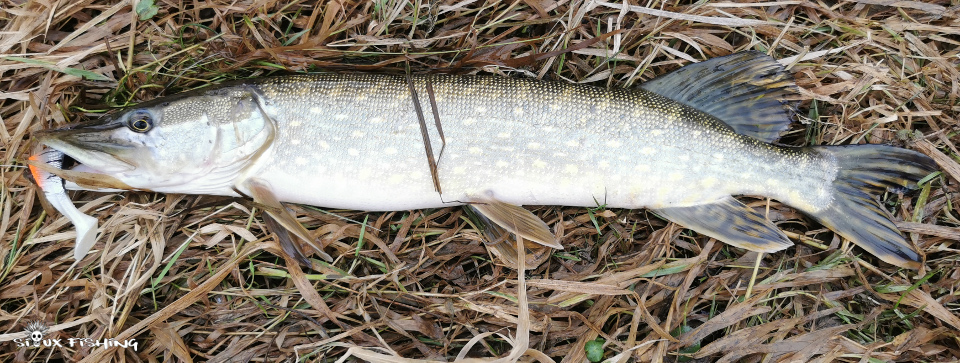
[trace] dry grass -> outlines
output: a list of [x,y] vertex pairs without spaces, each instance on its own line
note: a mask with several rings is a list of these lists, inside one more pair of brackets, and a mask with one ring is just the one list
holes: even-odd
[[[583,362],[587,343],[601,337],[604,357],[638,361],[943,361],[960,359],[960,276],[957,165],[960,23],[956,1],[771,1],[753,4],[643,1],[627,7],[601,2],[538,0],[508,1],[333,1],[319,5],[268,0],[212,1],[158,1],[159,13],[140,21],[129,2],[4,0],[0,14],[0,179],[0,361],[278,361],[283,360],[332,361],[345,356],[376,361],[392,355],[431,360],[502,357],[532,359]],[[527,296],[518,296],[517,270],[493,265],[477,231],[459,208],[369,214],[300,208],[300,220],[339,255],[335,264],[310,272],[283,258],[256,210],[247,201],[203,196],[72,193],[80,208],[98,217],[103,232],[94,252],[75,265],[72,256],[73,229],[61,215],[44,213],[36,187],[25,178],[24,159],[40,149],[29,133],[94,116],[102,110],[231,78],[256,77],[285,71],[354,70],[400,71],[407,61],[414,72],[494,72],[624,88],[689,63],[746,49],[762,50],[788,62],[802,90],[801,120],[782,141],[792,145],[882,142],[908,146],[934,157],[944,169],[917,193],[882,197],[927,258],[923,271],[898,270],[835,238],[830,232],[776,201],[752,200],[753,206],[769,206],[769,216],[801,244],[782,253],[763,256],[750,297],[747,293],[756,255],[695,235],[643,211],[545,207],[534,210],[562,235],[566,248],[527,274]],[[52,324],[51,337],[136,338],[140,349],[19,348],[12,342],[34,318]]]

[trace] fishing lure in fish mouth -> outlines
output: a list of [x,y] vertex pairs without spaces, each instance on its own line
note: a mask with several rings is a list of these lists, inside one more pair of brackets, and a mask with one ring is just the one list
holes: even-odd
[[62,168],[64,157],[64,153],[54,149],[47,149],[31,157],[30,161],[35,162],[29,166],[34,179],[43,192],[45,198],[51,206],[70,220],[74,225],[77,233],[74,254],[75,259],[79,260],[88,253],[96,241],[98,220],[79,211],[69,198],[64,187],[64,179],[50,171]]
[[[583,85],[486,76],[427,75],[411,77],[369,74],[309,74],[247,80],[146,102],[91,122],[36,134],[39,141],[78,160],[80,167],[61,171],[69,189],[135,189],[159,192],[253,197],[288,234],[280,239],[285,251],[309,263],[289,237],[293,235],[312,243],[314,238],[281,203],[297,203],[336,208],[377,211],[434,208],[468,203],[487,220],[507,231],[544,246],[562,248],[545,223],[520,205],[595,206],[600,199],[610,208],[648,208],[664,218],[734,246],[760,252],[777,252],[794,244],[784,233],[762,214],[732,197],[740,194],[774,198],[801,211],[886,262],[902,267],[919,268],[922,255],[901,234],[874,195],[889,190],[915,186],[915,182],[938,168],[930,158],[910,150],[882,145],[788,147],[775,143],[792,120],[794,105],[784,100],[797,92],[792,77],[775,59],[758,52],[743,52],[692,64],[631,89],[606,89]],[[430,89],[431,101],[417,101],[424,114],[437,114],[443,127],[419,124],[413,93]],[[432,150],[445,150],[434,166],[423,157],[426,139]]]

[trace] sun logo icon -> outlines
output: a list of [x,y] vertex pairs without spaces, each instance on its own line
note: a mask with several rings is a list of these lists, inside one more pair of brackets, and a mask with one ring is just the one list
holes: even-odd
[[43,338],[46,334],[49,328],[41,321],[32,321],[27,325],[25,330],[29,335],[30,340],[32,340],[34,346],[40,346]]

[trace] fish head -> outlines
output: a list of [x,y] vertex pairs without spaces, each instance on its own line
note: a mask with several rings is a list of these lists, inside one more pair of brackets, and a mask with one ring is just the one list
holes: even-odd
[[[127,188],[179,193],[216,193],[209,188],[230,188],[234,179],[242,169],[269,148],[275,133],[275,128],[267,110],[272,106],[264,104],[254,88],[242,85],[177,95],[145,102],[133,107],[107,114],[97,120],[68,126],[35,134],[41,143],[65,153],[79,163],[75,170],[91,173],[105,174],[123,183]],[[64,173],[64,179],[70,180],[69,173]]]

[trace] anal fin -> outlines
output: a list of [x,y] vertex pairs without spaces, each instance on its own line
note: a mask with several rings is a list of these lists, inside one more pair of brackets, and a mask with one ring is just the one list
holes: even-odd
[[306,242],[326,261],[333,261],[332,257],[327,254],[316,244],[315,240],[278,199],[266,181],[260,179],[252,178],[244,181],[241,186],[248,190],[255,202],[261,204],[270,218],[267,222],[268,226],[273,227],[278,225],[283,228],[278,228],[274,231],[278,236],[283,251],[300,262],[308,266],[312,265],[300,248],[290,237],[290,233]]
[[669,220],[695,231],[734,246],[757,252],[774,252],[783,250],[793,245],[783,232],[766,218],[733,197],[727,197],[710,204],[685,207],[676,207],[655,209],[654,212]]
[[471,204],[474,210],[505,230],[520,237],[542,245],[558,249],[564,249],[555,236],[549,229],[546,223],[529,211],[519,206],[510,204],[490,198],[486,198],[481,202]]

